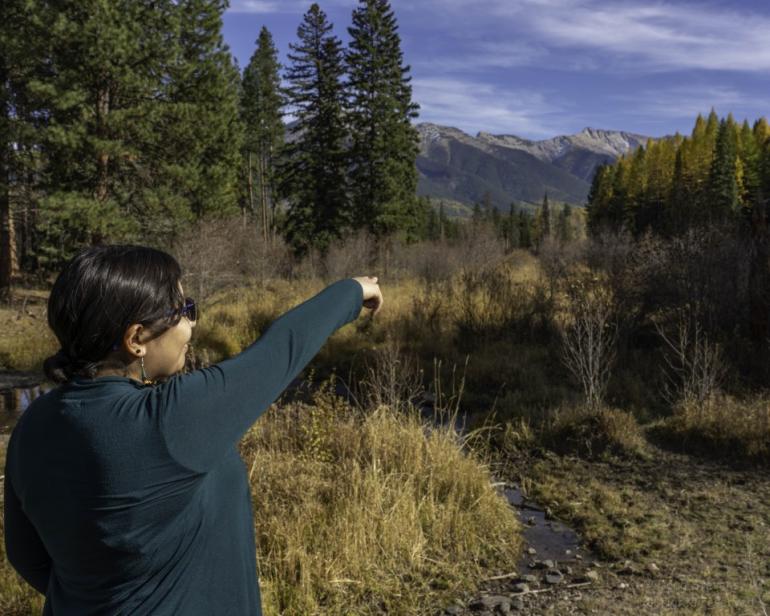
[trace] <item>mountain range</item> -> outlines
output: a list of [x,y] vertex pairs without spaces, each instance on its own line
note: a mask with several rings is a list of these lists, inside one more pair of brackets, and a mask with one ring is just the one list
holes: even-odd
[[586,128],[579,133],[538,141],[527,140],[514,135],[495,135],[481,131],[474,137],[458,129],[429,123],[416,124],[420,137],[420,151],[416,162],[419,175],[418,194],[467,205],[483,201],[486,194],[496,208],[507,210],[512,201],[522,205],[541,204],[545,191],[550,200],[584,206],[595,169],[601,164],[614,161],[623,154],[647,143],[648,136],[626,132]]

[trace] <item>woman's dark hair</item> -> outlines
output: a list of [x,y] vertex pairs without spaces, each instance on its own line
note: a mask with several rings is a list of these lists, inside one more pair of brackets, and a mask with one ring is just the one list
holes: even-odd
[[182,316],[178,313],[167,316],[169,311],[184,305],[184,298],[179,289],[181,269],[174,257],[160,250],[136,245],[99,245],[83,249],[68,262],[56,279],[48,300],[48,323],[62,346],[58,353],[46,359],[43,366],[47,378],[56,383],[63,383],[76,376],[92,378],[103,368],[126,370],[127,364],[112,353],[114,343],[121,343],[127,327],[134,323],[141,323],[156,337],[179,322]]

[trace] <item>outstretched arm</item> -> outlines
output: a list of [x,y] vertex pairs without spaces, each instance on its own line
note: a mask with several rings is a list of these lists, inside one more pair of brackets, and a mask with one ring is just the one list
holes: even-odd
[[290,310],[272,323],[262,336],[239,354],[206,368],[175,377],[154,389],[152,395],[161,430],[170,453],[179,462],[191,470],[205,472],[215,465],[312,359],[333,332],[359,316],[363,301],[372,295],[365,283],[351,278],[335,282],[312,298]]

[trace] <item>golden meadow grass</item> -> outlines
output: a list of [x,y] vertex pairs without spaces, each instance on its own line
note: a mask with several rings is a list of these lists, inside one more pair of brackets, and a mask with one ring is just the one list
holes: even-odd
[[240,445],[252,486],[260,575],[266,614],[422,614],[474,587],[483,570],[511,568],[520,550],[519,523],[506,501],[492,487],[488,468],[473,456],[462,452],[453,430],[426,426],[415,414],[398,413],[384,406],[363,414],[329,394],[320,394],[312,406],[296,403],[286,407],[275,407],[252,427]]

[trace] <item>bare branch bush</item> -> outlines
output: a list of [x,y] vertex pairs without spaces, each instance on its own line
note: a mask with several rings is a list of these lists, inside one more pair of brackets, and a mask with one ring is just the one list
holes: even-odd
[[719,390],[726,373],[726,366],[723,360],[721,346],[712,341],[697,318],[680,310],[672,327],[668,327],[656,321],[655,327],[666,347],[664,372],[666,380],[664,384],[663,393],[667,402],[673,406],[680,403],[696,405],[696,408],[701,408],[710,401]]
[[564,364],[582,386],[585,402],[588,408],[597,409],[601,406],[617,353],[617,342],[620,330],[620,325],[612,292],[607,286],[592,276],[584,275],[575,277],[566,289],[566,314],[557,321],[561,340],[561,358]]
[[364,375],[359,383],[361,395],[357,397],[368,405],[369,409],[384,406],[399,410],[408,410],[413,408],[415,401],[421,398],[424,392],[423,372],[416,357],[403,351],[399,342],[394,337],[389,337],[382,346],[375,351],[373,358],[366,366],[364,370]]
[[571,273],[579,263],[583,263],[590,243],[585,240],[562,243],[551,235],[544,239],[539,248],[538,255],[542,273],[551,295],[555,295],[564,282],[569,279]]
[[288,277],[291,272],[291,256],[289,250],[279,238],[275,238],[271,244],[265,244],[258,232],[257,226],[251,221],[238,216],[224,218],[203,218],[180,233],[170,247],[170,251],[180,263],[183,271],[183,284],[201,302],[223,288],[234,286],[246,279],[262,282],[272,277]]
[[[376,244],[376,238],[363,229],[342,241],[333,243],[329,248],[325,257],[322,261],[322,270],[324,278],[328,281],[337,280],[342,278],[363,275],[371,270],[373,264],[373,255]],[[371,275],[379,275],[375,270]]]

